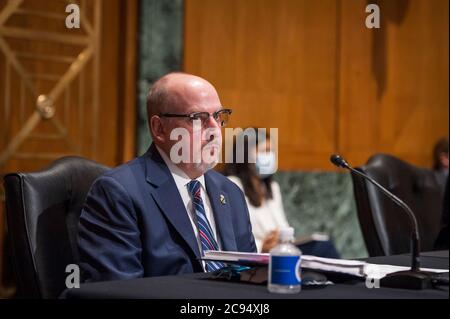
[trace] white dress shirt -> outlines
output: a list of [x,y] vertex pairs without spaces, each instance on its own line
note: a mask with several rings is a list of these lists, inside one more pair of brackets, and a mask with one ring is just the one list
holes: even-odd
[[[284,210],[282,202],[282,197],[279,184],[274,181],[271,182],[273,199],[265,199],[260,207],[253,206],[249,201],[247,196],[245,196],[249,212],[252,229],[258,251],[261,252],[264,240],[269,233],[274,230],[278,230],[289,227],[289,225]],[[233,182],[244,192],[242,181],[236,176],[227,176]]]
[[[186,173],[173,163],[163,150],[158,147],[156,147],[171,173],[178,190],[183,202],[197,240],[200,253],[203,254],[202,249],[201,242],[197,226],[197,217],[193,209],[193,203],[187,187],[188,183],[192,181],[186,174]],[[200,182],[201,187],[200,188],[201,196],[205,210],[205,213],[211,227],[215,239],[220,249],[221,245],[220,241],[218,240],[215,221],[212,208],[206,189],[204,174],[196,179]],[[203,261],[203,266],[205,269],[205,264]]]

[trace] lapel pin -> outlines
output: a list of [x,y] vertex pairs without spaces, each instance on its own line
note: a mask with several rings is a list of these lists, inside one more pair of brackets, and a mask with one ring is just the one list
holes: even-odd
[[226,203],[225,196],[222,194],[220,194],[220,200],[221,204],[225,205]]

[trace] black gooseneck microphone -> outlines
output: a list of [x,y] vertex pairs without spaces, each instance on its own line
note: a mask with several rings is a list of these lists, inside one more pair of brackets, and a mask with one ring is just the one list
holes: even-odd
[[409,218],[411,229],[411,255],[412,259],[411,264],[411,269],[407,271],[401,271],[390,274],[381,279],[380,285],[386,287],[400,288],[417,289],[424,289],[432,286],[431,285],[432,273],[420,271],[420,244],[417,219],[409,206],[377,182],[367,175],[351,167],[345,159],[339,155],[335,154],[330,157],[330,160],[335,166],[347,169],[375,185],[380,190],[388,197],[405,211]]

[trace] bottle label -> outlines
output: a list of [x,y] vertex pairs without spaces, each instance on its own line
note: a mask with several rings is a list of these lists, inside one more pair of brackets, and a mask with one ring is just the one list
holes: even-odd
[[272,256],[270,261],[271,265],[271,283],[281,285],[297,285],[301,284],[300,270],[301,260],[300,256]]

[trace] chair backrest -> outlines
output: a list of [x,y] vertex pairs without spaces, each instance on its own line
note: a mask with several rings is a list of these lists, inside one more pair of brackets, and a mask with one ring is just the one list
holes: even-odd
[[[440,229],[440,222],[443,197],[443,190],[432,170],[416,167],[390,155],[378,154],[371,157],[365,165],[357,169],[367,174],[410,206],[418,221],[421,249],[423,251],[431,251]],[[411,230],[408,216],[394,203],[369,182],[357,175],[352,173],[353,185],[359,220],[366,245],[370,256],[375,256],[410,253],[410,238]]]
[[66,265],[78,263],[77,237],[79,216],[87,194],[93,181],[109,168],[92,161],[79,157],[65,157],[55,161],[47,168],[37,172],[27,173],[15,173],[9,174],[4,177],[6,200],[6,211],[9,241],[11,245],[12,258],[18,286],[18,296],[28,298],[57,298],[65,288]]

